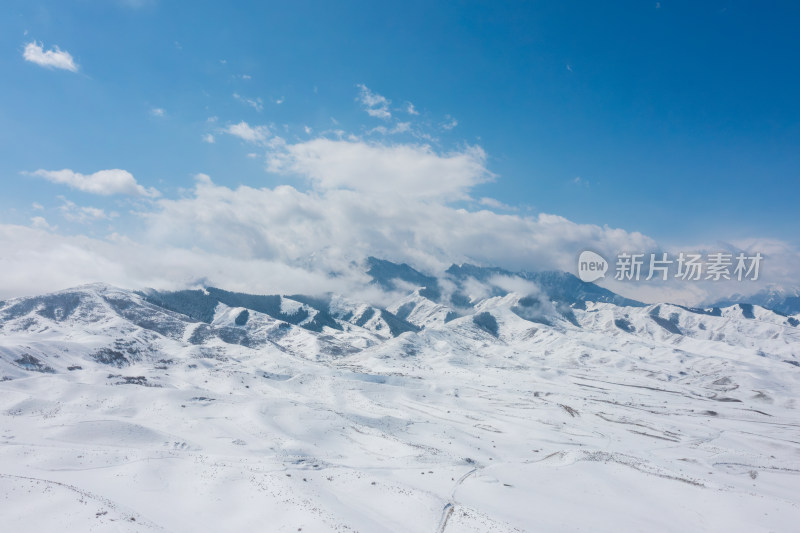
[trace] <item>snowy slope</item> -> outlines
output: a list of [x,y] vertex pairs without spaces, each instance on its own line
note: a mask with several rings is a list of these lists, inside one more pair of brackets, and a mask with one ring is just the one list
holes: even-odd
[[[785,317],[757,306],[696,310],[666,304],[622,306],[612,298],[571,307],[543,296],[493,291],[455,312],[445,299],[413,287],[386,310],[333,295],[321,302],[298,296],[269,300],[226,299],[227,303],[258,302],[261,309],[297,322],[293,323],[248,307],[213,301],[210,308],[195,307],[203,320],[153,304],[146,295],[99,284],[0,303],[0,495],[0,513],[7,531],[451,531],[792,531],[800,518],[800,330]],[[374,269],[426,282],[405,270],[374,262]],[[397,335],[390,333],[402,323],[413,325]]]

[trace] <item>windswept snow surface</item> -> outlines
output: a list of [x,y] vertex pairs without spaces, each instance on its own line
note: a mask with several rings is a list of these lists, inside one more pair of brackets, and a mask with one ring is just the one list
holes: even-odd
[[[472,311],[456,313],[415,293],[388,307],[395,314],[334,298],[331,310],[342,329],[308,330],[258,312],[218,305],[209,324],[154,305],[137,294],[101,284],[1,303],[0,314],[0,531],[291,531],[432,532],[591,531],[796,531],[800,522],[800,330],[784,316],[756,307],[692,310],[666,304],[634,308],[590,302],[566,315],[512,293],[478,302]],[[390,335],[386,316],[395,324],[406,318],[420,330]],[[301,305],[283,299],[281,312],[297,311]]]

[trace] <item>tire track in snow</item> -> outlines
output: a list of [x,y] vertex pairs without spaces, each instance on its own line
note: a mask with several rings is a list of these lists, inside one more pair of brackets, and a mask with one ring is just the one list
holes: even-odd
[[451,492],[450,501],[443,507],[437,531],[437,533],[442,533],[445,531],[449,518],[454,512],[456,503],[455,498],[455,493],[458,488],[465,480],[476,472],[477,472],[478,468],[474,468],[461,476],[456,482]]

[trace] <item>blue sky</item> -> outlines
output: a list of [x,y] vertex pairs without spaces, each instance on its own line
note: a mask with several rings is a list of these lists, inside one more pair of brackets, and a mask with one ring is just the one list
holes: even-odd
[[[169,2],[160,0],[5,1],[0,24],[0,180],[0,224],[44,228],[52,235],[107,240],[114,235],[176,248],[204,245],[154,237],[153,221],[188,196],[198,201],[198,174],[208,175],[221,195],[243,186],[272,190],[287,183],[299,191],[365,190],[362,183],[321,175],[297,160],[313,139],[336,139],[323,157],[338,157],[338,148],[407,147],[405,155],[425,157],[412,147],[426,146],[435,157],[463,154],[467,176],[436,196],[436,205],[524,218],[552,213],[575,224],[617,228],[662,247],[767,241],[794,255],[799,245],[797,204],[800,199],[800,74],[798,67],[800,9],[794,3],[714,2],[401,2]],[[105,169],[126,170],[144,190],[156,189],[160,195],[96,193],[30,173],[65,169],[86,176]],[[24,58],[29,44],[71,55],[72,68],[57,68]],[[500,250],[481,258],[517,267],[525,264],[525,257]],[[249,139],[230,132],[237,123],[248,126]],[[275,164],[275,153],[292,153],[292,163]],[[275,258],[275,253],[247,251],[242,256]],[[415,259],[411,244],[397,257]],[[570,237],[577,248],[593,242]],[[396,162],[397,153],[380,152]],[[482,168],[470,175],[470,163]]]

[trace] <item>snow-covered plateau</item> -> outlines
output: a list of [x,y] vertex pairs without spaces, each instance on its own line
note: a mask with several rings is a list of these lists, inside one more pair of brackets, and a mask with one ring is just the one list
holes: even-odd
[[339,296],[253,296],[210,288],[183,292],[130,291],[99,284],[0,303],[0,531],[275,531],[446,532],[798,531],[800,527],[800,318],[747,304],[697,310],[669,304],[643,305],[555,272],[523,280],[541,289],[537,295],[509,290],[511,274],[468,266],[450,268],[447,279],[428,278],[407,266],[372,260],[372,283],[397,296],[395,304],[378,307]]

